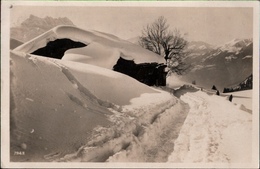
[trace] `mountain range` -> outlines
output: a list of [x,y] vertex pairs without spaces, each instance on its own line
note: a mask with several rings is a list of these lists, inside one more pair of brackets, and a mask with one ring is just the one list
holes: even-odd
[[59,25],[74,25],[72,21],[65,17],[60,18],[56,18],[48,17],[42,18],[32,15],[30,15],[29,18],[22,22],[20,26],[16,27],[12,27],[11,30],[10,34],[11,38],[22,42],[26,42],[47,31]]
[[184,62],[190,65],[190,70],[183,78],[189,81],[196,80],[197,84],[203,87],[209,88],[214,85],[217,86],[221,90],[225,87],[233,86],[239,83],[249,76],[252,72],[253,52],[253,44],[252,39],[235,39],[231,41],[219,46],[215,46],[202,42],[190,42],[186,50],[188,54],[184,60]]

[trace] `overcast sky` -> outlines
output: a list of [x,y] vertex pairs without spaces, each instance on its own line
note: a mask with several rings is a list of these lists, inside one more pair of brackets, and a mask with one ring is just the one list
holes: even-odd
[[29,17],[31,14],[40,17],[50,16],[55,18],[60,17],[68,17],[75,25],[84,29],[89,29],[96,30],[113,34],[123,39],[127,39],[139,36],[143,27],[152,22],[160,16],[164,16],[167,20],[171,29],[178,28],[183,33],[187,33],[187,40],[204,41],[214,45],[222,44],[236,38],[253,38],[253,12],[252,8],[209,7],[129,7],[66,7],[58,6],[54,7],[18,6],[14,6],[11,10],[11,26],[16,26]]

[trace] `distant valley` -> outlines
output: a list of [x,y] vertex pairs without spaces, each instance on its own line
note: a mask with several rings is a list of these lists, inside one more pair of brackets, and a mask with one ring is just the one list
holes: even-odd
[[251,39],[235,39],[223,45],[215,47],[206,43],[202,42],[191,42],[186,50],[188,54],[185,59],[185,62],[191,66],[190,71],[182,77],[186,80],[191,81],[195,80],[198,85],[209,88],[214,85],[218,87],[222,91],[224,87],[228,87],[233,86],[241,82],[250,75],[252,74],[253,47],[253,43]]

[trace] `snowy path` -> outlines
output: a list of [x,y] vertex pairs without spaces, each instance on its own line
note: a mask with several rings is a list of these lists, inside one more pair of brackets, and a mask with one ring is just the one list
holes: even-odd
[[[137,117],[123,113],[114,111],[115,115],[110,118],[117,123],[117,125],[108,129],[104,128],[100,128],[97,135],[88,144],[84,146],[76,153],[67,155],[59,161],[78,161],[101,162],[166,162],[174,147],[174,140],[177,138],[189,110],[187,104],[174,100],[161,105],[155,110],[151,109],[148,114],[143,114]],[[157,110],[161,108],[161,112]]]
[[209,163],[207,162],[232,163],[249,163],[251,159],[252,125],[252,119],[251,114],[241,110],[239,107],[221,97],[214,95],[210,96],[203,92],[199,91],[194,93],[183,93],[179,98],[190,106],[190,110],[178,138],[175,142],[174,151],[168,158],[168,162],[177,162],[181,163],[198,162]]
[[141,143],[142,143],[145,150],[146,160],[144,161],[149,162],[166,162],[168,157],[173,150],[174,146],[174,141],[178,136],[182,126],[187,116],[189,109],[188,105],[180,101],[178,105],[173,107],[172,107],[164,112],[164,116],[163,113],[160,118],[156,119],[156,120],[151,126],[149,131],[148,129],[145,139],[141,139]]
[[204,92],[185,87],[180,89],[176,94],[181,99],[173,99],[173,100],[151,108],[147,110],[140,110],[137,112],[123,113],[110,109],[115,114],[109,118],[117,124],[109,129],[103,128],[98,129],[97,134],[88,144],[84,146],[76,153],[65,156],[61,161],[77,161],[100,162],[161,162],[184,163],[251,163],[252,123],[252,115],[224,98],[214,95],[209,95]]

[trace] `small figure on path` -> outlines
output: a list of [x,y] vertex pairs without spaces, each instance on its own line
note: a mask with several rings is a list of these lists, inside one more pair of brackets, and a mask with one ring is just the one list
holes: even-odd
[[231,103],[233,98],[232,94],[229,96],[229,100]]
[[216,95],[220,96],[218,95],[220,95],[219,90],[217,90]]

